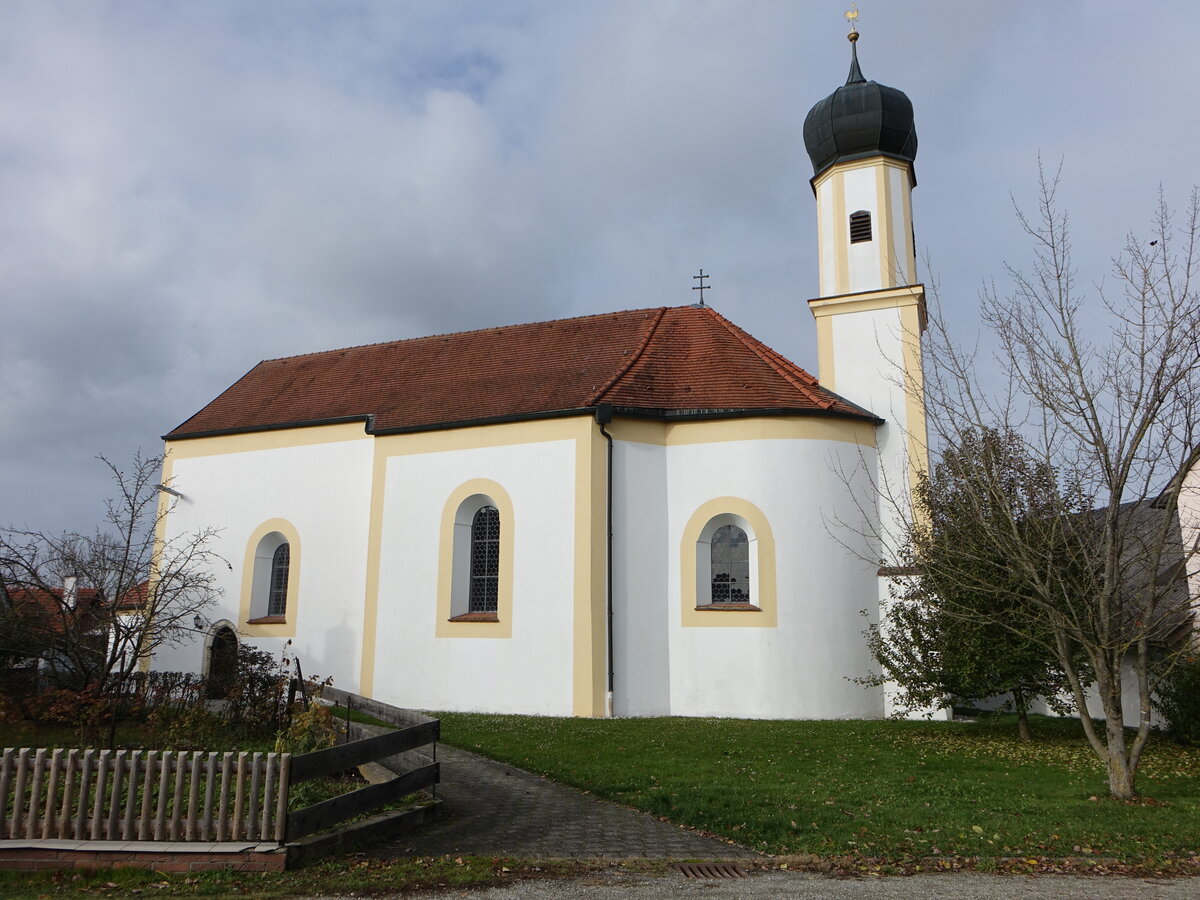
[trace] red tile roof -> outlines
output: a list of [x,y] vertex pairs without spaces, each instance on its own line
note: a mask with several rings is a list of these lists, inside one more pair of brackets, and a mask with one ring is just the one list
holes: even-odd
[[381,343],[261,362],[212,402],[164,437],[170,439],[371,417],[373,433],[412,431],[470,423],[589,411],[598,404],[611,404],[617,412],[671,417],[694,415],[716,416],[754,412],[827,415],[878,421],[871,413],[820,387],[815,378],[707,307],[689,306],[628,311]]
[[77,589],[74,600],[65,602],[62,590],[47,590],[38,586],[9,586],[5,592],[13,610],[44,633],[63,634],[70,628],[90,629],[96,624],[99,606],[99,594],[95,589],[83,587]]

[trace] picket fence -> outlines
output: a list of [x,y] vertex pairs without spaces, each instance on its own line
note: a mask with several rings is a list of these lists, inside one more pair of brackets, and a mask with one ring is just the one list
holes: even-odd
[[23,749],[4,749],[0,770],[0,839],[49,839],[155,841],[283,841],[287,824],[288,777],[291,755],[273,753],[133,750]]

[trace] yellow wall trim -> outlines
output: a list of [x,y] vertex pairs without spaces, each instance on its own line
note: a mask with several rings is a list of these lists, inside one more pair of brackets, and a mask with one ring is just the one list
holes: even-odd
[[918,307],[920,311],[920,322],[924,322],[924,294],[923,285],[911,285],[894,288],[829,297],[815,298],[807,301],[815,319],[840,314],[912,306]]
[[[167,517],[178,499],[164,491],[159,491],[157,498],[154,542],[152,550],[150,569],[148,577],[148,589],[154,592],[158,580],[162,556],[166,541]],[[169,444],[164,446],[162,468],[160,484],[172,488],[173,472],[173,454]],[[148,672],[152,661],[152,652],[147,652],[139,661],[139,671]]]
[[839,172],[837,178],[830,185],[833,195],[832,233],[834,245],[834,263],[835,267],[834,288],[837,293],[848,292],[850,283],[848,216],[843,172]]
[[378,601],[382,540],[383,516],[385,498],[387,457],[379,440],[375,439],[372,447],[373,451],[366,560],[362,645],[360,655],[359,691],[363,696],[372,697],[377,640]]
[[[901,309],[905,402],[905,429],[907,444],[909,491],[915,491],[921,474],[928,472],[928,454],[926,412],[923,378],[923,366],[920,335],[924,326],[923,307],[909,306]],[[915,494],[911,496],[913,510],[917,509]]]
[[572,699],[573,715],[599,718],[606,713],[607,628],[607,540],[607,443],[592,418],[577,420],[576,452],[574,594],[572,646],[573,670]]
[[759,416],[686,422],[667,422],[618,416],[608,428],[616,440],[661,446],[679,446],[695,444],[759,440],[828,440],[873,447],[875,443],[875,428],[871,423],[850,419],[816,416]]
[[831,319],[827,316],[815,317],[818,359],[818,382],[825,388],[831,391],[836,391],[836,359],[834,349],[833,332]]
[[[238,634],[250,637],[290,638],[295,636],[299,612],[299,588],[301,569],[301,545],[297,529],[289,521],[279,518],[273,518],[262,523],[252,532],[246,546],[243,562],[238,620]],[[256,551],[261,540],[272,532],[279,532],[289,543],[289,564],[285,622],[277,624],[249,624],[248,620],[252,617],[252,602],[253,580]]]
[[879,254],[880,276],[880,283],[889,287],[905,283],[897,270],[893,242],[893,217],[890,177],[886,167],[875,167],[876,195],[878,199],[878,212],[873,239],[877,244]]
[[165,442],[169,454],[178,459],[186,459],[236,453],[310,446],[316,444],[367,439],[371,437],[366,431],[363,422],[354,422],[328,425],[310,426],[185,439]]
[[[511,638],[514,612],[513,591],[513,564],[516,523],[512,501],[506,490],[494,480],[478,478],[463,483],[452,492],[443,508],[439,534],[438,581],[435,632],[437,638]],[[475,495],[484,495],[493,502],[500,515],[500,555],[498,573],[497,622],[451,622],[455,562],[468,562],[455,559],[455,523],[458,510],[466,500]]]
[[892,168],[900,170],[907,174],[911,169],[911,164],[885,156],[879,155],[855,160],[836,163],[812,180],[813,187],[818,188],[827,181],[838,174],[857,169],[880,167]]
[[[692,514],[684,528],[680,546],[680,603],[681,623],[682,627],[750,627],[775,628],[777,623],[776,550],[772,531],[765,515],[753,504],[742,498],[727,496],[707,501]],[[724,513],[734,514],[746,520],[753,530],[757,544],[758,564],[758,584],[751,583],[751,596],[753,604],[759,607],[759,611],[730,610],[717,612],[696,609],[698,592],[697,577],[697,545],[705,525],[715,517]]]

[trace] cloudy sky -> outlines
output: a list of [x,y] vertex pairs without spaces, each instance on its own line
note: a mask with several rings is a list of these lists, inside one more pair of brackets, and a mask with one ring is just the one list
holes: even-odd
[[[815,372],[814,330],[804,301],[816,293],[815,216],[801,131],[807,108],[843,82],[849,62],[842,3],[811,0],[693,0],[222,2],[0,1],[0,523],[90,530],[108,489],[97,452],[125,461],[137,448],[158,453],[160,438],[262,359],[376,341],[604,311],[693,302],[692,277],[701,266],[712,275],[711,304],[756,335]],[[1200,30],[1200,4],[1103,2],[950,3],[862,1],[860,54],[866,77],[904,89],[914,102],[920,144],[914,205],[919,248],[931,258],[945,307],[966,340],[975,333],[978,287],[1029,258],[1011,208],[1034,197],[1038,156],[1065,164],[1063,198],[1073,214],[1077,264],[1088,281],[1102,277],[1128,231],[1146,226],[1159,184],[1178,206],[1198,180],[1195,34]]]

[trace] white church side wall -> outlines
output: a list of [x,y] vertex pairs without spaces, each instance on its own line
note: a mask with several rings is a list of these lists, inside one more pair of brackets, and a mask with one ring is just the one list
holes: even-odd
[[[405,452],[405,435],[381,440],[381,454],[393,445],[400,452],[385,459],[379,558],[377,610],[373,636],[369,622],[367,640],[374,641],[373,696],[391,703],[429,709],[572,715],[575,534],[573,528],[576,487],[576,441],[565,440],[425,452]],[[438,611],[440,565],[446,552],[440,527],[448,501],[466,483],[492,482],[508,496],[501,508],[501,546],[511,541],[511,619],[507,623],[457,622],[449,637]],[[511,521],[503,521],[510,503]],[[506,627],[490,631],[492,623]]]
[[[299,658],[306,674],[333,677],[339,686],[357,688],[363,604],[372,443],[360,424],[354,424],[172,442],[164,475],[182,495],[165,523],[163,538],[210,526],[220,529],[212,546],[232,567],[217,566],[213,574],[224,595],[218,605],[204,613],[211,622],[226,620],[235,624],[239,639],[277,655],[291,638],[290,652]],[[252,537],[262,524],[281,519],[299,536],[291,561],[292,592],[284,623],[250,626],[244,573],[253,559]],[[206,633],[197,631],[195,641],[160,650],[152,663],[156,669],[203,672]]]
[[[669,633],[672,615],[676,608],[669,594],[667,563],[671,553],[667,530],[667,447],[642,442],[618,440],[614,441],[614,594],[615,714],[621,716],[667,715],[671,713]],[[619,436],[623,431],[620,421],[609,429]]]
[[[848,680],[869,670],[870,662],[863,637],[865,621],[859,612],[875,603],[876,567],[861,560],[838,543],[838,537],[850,543],[859,538],[833,522],[840,516],[854,528],[855,510],[848,505],[846,487],[834,470],[841,469],[853,480],[862,480],[864,460],[873,465],[873,447],[831,440],[752,440],[667,446],[668,564],[672,613],[669,628],[671,714],[783,718],[873,718],[883,714],[879,694]],[[702,626],[687,613],[688,599],[680,596],[688,580],[681,551],[689,520],[703,505],[722,497],[735,498],[756,509],[768,525],[774,545],[774,624],[764,612],[699,612],[707,618]],[[752,597],[763,588],[767,573],[759,572],[759,587],[751,586]]]

